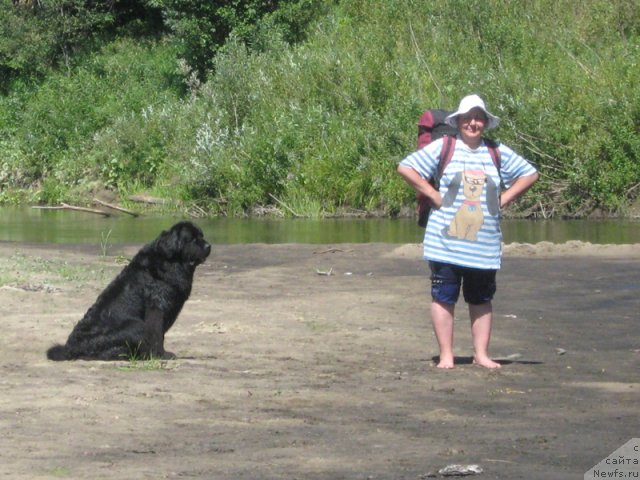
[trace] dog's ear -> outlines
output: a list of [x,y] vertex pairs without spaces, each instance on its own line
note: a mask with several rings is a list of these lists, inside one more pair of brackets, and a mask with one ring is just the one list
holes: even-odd
[[180,230],[175,226],[167,231],[163,231],[154,243],[154,245],[151,250],[159,253],[164,258],[169,259],[173,259],[180,250],[181,241],[180,240]]
[[179,231],[179,240],[183,245],[190,242],[198,236],[198,232],[195,226],[191,224],[184,224]]
[[497,216],[499,213],[499,206],[500,200],[499,193],[499,189],[491,177],[487,176],[486,181],[486,201],[488,210],[491,216]]
[[[170,230],[162,232],[160,236],[155,240],[153,248],[151,250],[156,252],[164,258],[170,260],[181,259],[185,259],[185,253],[189,245],[199,238],[203,236],[201,229],[190,222],[179,222],[173,226]],[[186,254],[188,258],[190,254]]]
[[462,172],[458,172],[454,177],[454,178],[450,183],[446,194],[443,200],[442,207],[450,207],[454,202],[458,194],[459,189],[462,182]]

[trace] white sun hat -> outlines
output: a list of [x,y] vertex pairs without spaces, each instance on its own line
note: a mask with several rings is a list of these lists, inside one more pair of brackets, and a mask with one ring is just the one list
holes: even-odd
[[457,117],[467,113],[475,108],[481,109],[487,117],[487,123],[485,127],[486,130],[494,128],[498,126],[500,118],[492,114],[486,109],[484,101],[476,94],[472,94],[464,97],[460,103],[457,111],[446,117],[445,122],[452,127],[457,128]]

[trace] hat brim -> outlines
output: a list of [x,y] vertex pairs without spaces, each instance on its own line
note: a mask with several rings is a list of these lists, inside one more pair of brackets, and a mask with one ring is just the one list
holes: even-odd
[[461,115],[466,114],[474,108],[478,108],[483,111],[483,112],[487,118],[487,122],[485,126],[485,130],[489,130],[498,126],[500,121],[499,117],[492,114],[485,109],[480,106],[474,106],[474,107],[466,111],[459,110],[451,114],[445,118],[445,123],[454,128],[458,128],[457,121],[457,117]]

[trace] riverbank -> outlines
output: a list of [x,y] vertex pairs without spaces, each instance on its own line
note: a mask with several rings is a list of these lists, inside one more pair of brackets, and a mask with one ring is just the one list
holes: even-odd
[[191,298],[165,341],[179,359],[166,362],[48,362],[44,352],[53,343],[63,341],[91,303],[140,245],[115,247],[107,256],[98,255],[94,246],[36,245],[0,242],[2,333],[0,338],[2,455],[0,474],[14,479],[61,478],[344,479],[419,479],[449,464],[478,464],[485,479],[582,479],[583,473],[637,434],[640,354],[638,335],[640,245],[593,245],[585,243],[505,245],[504,267],[499,273],[492,352],[504,365],[498,372],[472,366],[468,317],[462,304],[458,305],[456,339],[458,368],[444,373],[433,366],[437,350],[428,320],[428,279],[419,244],[216,245],[208,262],[198,268]]

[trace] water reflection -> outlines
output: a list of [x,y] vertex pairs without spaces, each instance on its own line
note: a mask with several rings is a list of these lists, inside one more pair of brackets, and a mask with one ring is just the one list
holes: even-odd
[[596,244],[625,244],[640,243],[640,221],[615,219],[613,220],[565,220],[543,221],[509,220],[503,223],[503,236],[506,243],[521,242],[536,243],[542,241],[548,241],[554,243],[562,243],[572,240],[579,240]]
[[[338,219],[316,220],[233,219],[222,218],[195,221],[204,229],[207,238],[214,243],[315,243],[322,244],[379,242],[388,243],[417,243],[422,241],[423,230],[418,227],[413,219]],[[143,216],[136,218],[124,215],[105,217],[73,211],[46,210],[0,207],[0,240],[17,242],[98,244],[108,239],[109,244],[145,243],[156,237],[161,230],[168,228],[180,218]],[[610,220],[534,221],[513,220],[503,222],[504,239],[506,243],[517,242],[536,243],[542,241],[561,243],[571,240],[579,240],[599,244],[640,243],[640,222],[627,220]]]

